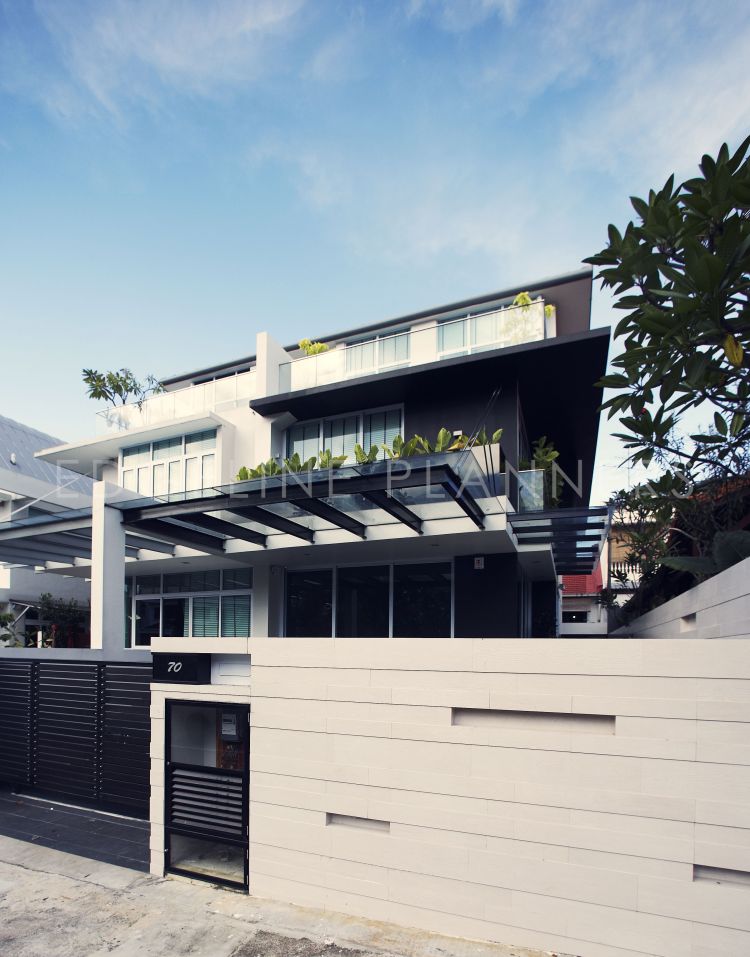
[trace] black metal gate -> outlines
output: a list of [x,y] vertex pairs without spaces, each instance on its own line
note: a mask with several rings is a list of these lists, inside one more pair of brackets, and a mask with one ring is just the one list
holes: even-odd
[[151,666],[138,663],[113,663],[0,660],[0,780],[56,797],[119,809],[131,814],[148,816],[150,765],[150,694]]
[[249,709],[246,705],[166,700],[165,781],[165,864],[168,871],[226,886],[248,889],[249,747]]

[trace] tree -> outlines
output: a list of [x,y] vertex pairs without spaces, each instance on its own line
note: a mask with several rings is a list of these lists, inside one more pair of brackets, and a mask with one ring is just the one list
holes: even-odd
[[[700,164],[701,175],[674,187],[673,175],[660,191],[649,191],[648,200],[630,198],[638,220],[629,223],[622,234],[610,224],[608,246],[586,261],[600,268],[598,275],[604,286],[615,289],[616,307],[627,313],[615,328],[615,338],[623,341],[624,350],[612,363],[619,371],[600,380],[598,385],[618,393],[603,403],[610,419],[619,413],[625,432],[617,433],[635,462],[683,462],[690,470],[718,462],[726,475],[741,474],[742,454],[750,442],[750,165],[748,137],[733,155],[724,143],[715,160],[706,154]],[[694,408],[708,409],[713,418],[709,431],[684,437],[678,430],[685,414]]]
[[87,397],[98,400],[105,400],[113,406],[124,405],[129,401],[135,401],[140,409],[145,399],[151,395],[164,392],[164,388],[154,375],[149,374],[143,381],[138,380],[130,369],[124,368],[114,371],[100,372],[96,370],[88,369],[82,369],[82,377],[87,389]]

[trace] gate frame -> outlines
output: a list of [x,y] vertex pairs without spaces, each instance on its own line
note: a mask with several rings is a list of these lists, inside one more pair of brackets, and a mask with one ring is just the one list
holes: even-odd
[[[213,885],[241,892],[249,895],[249,812],[250,704],[230,701],[176,698],[165,697],[164,768],[164,799],[163,810],[164,832],[164,859],[163,870],[164,874],[174,874]],[[170,818],[169,811],[171,792],[171,736],[172,710],[174,705],[186,705],[208,708],[231,708],[246,712],[247,727],[245,768],[240,774],[243,788],[242,813],[243,842],[239,842],[222,838],[211,834],[202,834],[182,828],[173,828],[169,823]],[[240,846],[244,849],[243,868],[243,883],[202,874],[177,867],[171,866],[171,831],[176,834],[206,840],[213,840],[220,844],[227,844],[235,847]]]

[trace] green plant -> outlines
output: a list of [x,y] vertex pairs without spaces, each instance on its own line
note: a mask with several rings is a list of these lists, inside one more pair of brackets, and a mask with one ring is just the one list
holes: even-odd
[[313,341],[309,339],[301,339],[298,344],[300,349],[304,352],[306,356],[314,356],[328,351],[330,347],[326,344],[321,342]]
[[524,291],[525,292],[519,292],[515,297],[513,301],[513,306],[521,307],[525,309],[531,305],[533,300],[528,292]]
[[342,455],[334,456],[330,450],[327,449],[320,452],[318,458],[318,467],[321,469],[335,469],[340,467],[347,460],[348,456],[346,455]]
[[16,629],[16,616],[13,612],[9,611],[0,613],[0,643],[6,647],[12,647],[21,646],[23,642]]
[[[715,159],[705,154],[700,164],[700,174],[675,188],[673,175],[659,191],[651,190],[647,199],[631,197],[637,219],[628,223],[623,234],[610,224],[606,248],[586,261],[599,268],[601,283],[616,290],[616,307],[627,313],[615,328],[615,339],[621,340],[622,350],[612,363],[617,371],[600,379],[598,386],[616,391],[602,406],[611,418],[617,414],[625,431],[617,433],[634,462],[647,465],[654,459],[662,463],[669,456],[689,466],[709,464],[711,449],[720,449],[724,474],[739,474],[736,454],[750,445],[750,307],[747,300],[750,276],[750,136],[731,154],[724,143]],[[700,407],[709,410],[715,429],[686,436],[679,434],[686,414]]]
[[357,443],[354,448],[355,458],[357,464],[369,464],[373,463],[377,460],[380,449],[377,445],[372,445],[367,453],[361,445]]
[[82,379],[87,387],[87,394],[89,398],[108,401],[113,407],[125,404],[129,401],[135,401],[140,409],[145,400],[151,395],[165,392],[163,385],[153,375],[149,375],[142,381],[138,380],[130,369],[124,368],[113,371],[101,372],[91,369],[82,369]]
[[254,468],[249,468],[244,466],[240,468],[236,477],[237,481],[245,481],[267,477],[274,477],[282,474],[282,469],[274,459],[270,459],[260,464]]
[[552,441],[548,441],[546,436],[542,436],[535,441],[532,447],[532,460],[521,459],[518,466],[521,471],[529,470],[533,468],[543,472],[544,494],[545,506],[557,507],[559,503],[560,478],[557,474],[555,465],[560,453],[556,450]]
[[556,312],[556,306],[549,303],[545,305],[544,310],[545,317],[548,319],[552,318]]
[[284,460],[284,465],[282,471],[288,473],[297,473],[308,472],[315,468],[317,457],[313,456],[302,462],[299,453],[295,452],[291,457]]
[[714,537],[710,556],[669,556],[662,559],[662,564],[676,571],[687,571],[698,577],[707,577],[722,571],[750,556],[750,532],[742,530],[716,532]]

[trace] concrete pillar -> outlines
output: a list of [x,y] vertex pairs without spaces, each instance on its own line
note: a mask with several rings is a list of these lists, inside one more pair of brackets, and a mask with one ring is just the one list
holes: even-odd
[[287,386],[279,380],[279,372],[281,365],[290,361],[290,357],[281,345],[266,332],[257,333],[256,342],[256,396],[264,397],[287,391]]
[[121,523],[121,512],[106,504],[106,483],[102,481],[94,483],[92,502],[91,620],[91,647],[101,649],[105,652],[105,657],[121,657],[125,639],[124,632],[125,609],[124,590],[125,546],[125,531]]

